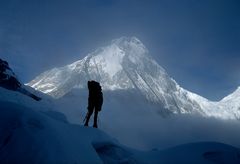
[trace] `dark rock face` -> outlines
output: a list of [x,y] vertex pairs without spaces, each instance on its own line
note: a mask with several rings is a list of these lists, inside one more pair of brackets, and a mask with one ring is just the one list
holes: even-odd
[[0,59],[0,86],[10,90],[16,90],[21,87],[21,83],[19,82],[11,68],[9,67],[8,62],[4,61],[5,60]]
[[8,62],[4,61],[5,60],[0,59],[0,87],[2,87],[10,90],[17,91],[34,99],[37,101],[41,100],[41,98],[31,93],[24,88],[23,89],[22,85],[17,78],[15,74],[9,66]]

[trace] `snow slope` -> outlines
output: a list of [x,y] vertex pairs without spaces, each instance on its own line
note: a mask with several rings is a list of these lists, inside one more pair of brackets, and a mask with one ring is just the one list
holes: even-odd
[[214,164],[212,163],[219,164],[225,163],[228,164],[236,164],[240,162],[239,157],[239,149],[237,149],[231,146],[220,143],[210,142],[201,142],[197,143],[194,143],[186,144],[167,149],[159,151],[154,150],[150,152],[146,153],[138,154],[136,158],[142,162],[139,163],[153,163],[158,164],[156,163],[167,164],[177,164],[175,163],[182,164]]
[[[103,143],[116,144],[116,141],[109,137],[104,133],[96,129],[83,127],[69,124],[62,120],[51,117],[44,112],[40,112],[39,110],[34,108],[38,105],[33,105],[32,108],[21,105],[22,104],[15,103],[0,99],[0,106],[1,104],[0,113],[0,163],[102,163],[102,162],[95,150],[93,146],[96,143]],[[1,88],[0,93],[11,99],[19,99],[17,100],[25,99],[24,94],[18,97],[7,90]],[[31,98],[27,100],[31,105]]]
[[[0,97],[0,163],[33,163],[44,163],[48,164],[57,163],[69,163],[67,164],[88,163],[94,164],[101,163],[157,163],[199,163],[203,164],[214,163],[221,163],[236,164],[240,162],[239,149],[226,144],[211,142],[192,143],[163,150],[154,149],[154,150],[146,152],[134,150],[121,145],[114,139],[110,137],[100,130],[93,128],[87,128],[82,126],[65,123],[65,120],[57,119],[48,115],[44,112],[41,112],[41,110],[45,111],[47,109],[36,108],[39,102],[36,104],[31,104],[32,99],[26,99],[25,102],[29,102],[27,107],[20,103],[21,99],[25,99],[26,95],[17,95],[12,91],[0,88],[0,95],[5,95],[5,98]],[[16,102],[11,102],[12,99],[19,100]]]
[[135,37],[122,37],[112,41],[110,45],[98,49],[94,52],[89,54],[84,58],[69,65],[59,68],[54,68],[39,75],[35,79],[28,83],[28,85],[38,90],[48,94],[56,98],[62,97],[68,93],[74,88],[86,88],[87,80],[95,80],[100,82],[104,91],[108,91],[129,90],[133,89],[137,92],[140,92],[151,104],[159,106],[158,113],[164,116],[165,115],[171,113],[197,113],[206,117],[215,117],[223,119],[240,119],[240,103],[239,103],[237,94],[233,94],[219,102],[213,102],[180,87],[154,59],[150,55],[147,49],[140,40]]

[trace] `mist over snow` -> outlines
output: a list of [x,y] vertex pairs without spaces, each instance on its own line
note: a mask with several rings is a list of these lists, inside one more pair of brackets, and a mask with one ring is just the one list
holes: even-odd
[[[100,130],[94,128],[77,125],[69,124],[64,117],[59,117],[59,110],[68,109],[74,106],[69,106],[70,102],[66,103],[66,99],[58,100],[66,105],[60,108],[59,103],[42,95],[47,102],[42,102],[42,105],[32,103],[33,99],[19,93],[0,88],[0,93],[6,97],[0,97],[0,131],[2,135],[0,137],[0,163],[7,163],[85,163],[163,163],[194,163],[198,164],[217,163],[232,163],[236,164],[240,162],[239,155],[240,151],[237,147],[238,143],[239,133],[233,133],[239,126],[238,122],[234,121],[227,121],[211,119],[205,119],[193,116],[180,115],[166,118],[157,118],[153,117],[149,122],[149,111],[144,113],[141,109],[136,118],[129,122],[128,126],[126,126],[127,121],[121,121],[123,128],[112,121],[107,128],[112,127],[117,131],[111,134],[119,137],[118,141]],[[100,120],[100,126],[105,132],[104,123]],[[138,118],[143,119],[141,123],[137,125]],[[141,151],[131,148],[133,147],[146,151]],[[74,96],[72,92],[67,98]],[[26,103],[20,104],[24,99]],[[50,102],[54,106],[48,106]],[[42,94],[35,92],[39,96]]]
[[[233,145],[239,148],[240,144],[239,138],[240,136],[240,129],[239,120],[229,120],[219,119],[212,117],[203,117],[197,114],[176,114],[165,117],[161,116],[161,110],[158,105],[153,105],[146,100],[140,93],[136,94],[134,90],[128,91],[107,91],[103,92],[104,96],[104,102],[102,111],[99,114],[99,128],[118,139],[124,145],[143,150],[150,150],[155,148],[162,149],[191,142],[214,141]],[[65,114],[69,122],[76,124],[83,124],[83,120],[87,111],[87,99],[88,93],[87,89],[75,89],[63,97],[56,100],[57,110]]]
[[65,66],[46,71],[27,84],[38,90],[46,93],[57,99],[55,100],[55,104],[57,111],[64,113],[68,121],[75,124],[81,124],[86,114],[88,92],[86,84],[88,80],[95,80],[101,83],[103,90],[104,100],[103,109],[99,115],[99,125],[104,131],[118,139],[123,144],[137,149],[148,150],[155,148],[165,148],[191,142],[212,141],[221,142],[239,147],[240,128],[239,124],[240,112],[240,90],[238,89],[234,92],[218,102],[214,102],[180,87],[174,79],[170,77],[167,73],[153,58],[142,42],[137,37],[123,37],[113,40],[108,46],[99,48],[82,59]]

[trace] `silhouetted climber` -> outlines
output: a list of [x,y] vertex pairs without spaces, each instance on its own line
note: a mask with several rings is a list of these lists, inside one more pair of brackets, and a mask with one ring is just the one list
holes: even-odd
[[17,91],[30,97],[38,101],[42,99],[31,93],[24,88],[23,88],[21,83],[18,81],[16,76],[12,70],[9,66],[7,62],[1,59],[0,60],[0,87],[7,88],[5,89]]
[[97,122],[98,112],[102,110],[101,109],[103,102],[103,98],[102,91],[101,87],[99,83],[95,81],[88,81],[88,88],[89,92],[88,103],[88,112],[85,118],[85,122],[84,126],[88,126],[88,123],[93,112],[94,110],[94,122],[93,127],[96,128],[98,127]]

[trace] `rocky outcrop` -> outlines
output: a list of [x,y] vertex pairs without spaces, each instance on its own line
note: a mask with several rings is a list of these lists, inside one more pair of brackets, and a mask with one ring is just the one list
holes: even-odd
[[0,60],[0,87],[2,87],[9,90],[17,91],[32,98],[37,101],[41,100],[41,98],[31,93],[23,87],[25,86],[21,84],[21,83],[17,78],[15,74],[9,66],[8,62],[1,59]]

